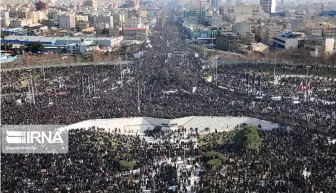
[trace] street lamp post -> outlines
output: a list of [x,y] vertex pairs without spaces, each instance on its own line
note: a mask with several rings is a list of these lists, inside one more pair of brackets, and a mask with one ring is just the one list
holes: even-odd
[[307,100],[309,100],[309,93],[307,89],[308,84],[308,80],[309,76],[308,73],[310,66],[306,66],[307,73],[306,74],[306,92]]
[[215,55],[216,65],[216,87],[218,84],[218,55]]
[[230,49],[231,44],[231,40],[229,40],[229,52],[231,52],[231,47]]
[[123,75],[121,74],[123,74],[122,70],[122,66],[121,59],[123,58],[119,58],[120,66],[120,71],[121,85],[122,88],[123,84]]
[[274,79],[274,86],[275,84],[276,78],[275,69],[277,62],[277,43],[276,46],[276,51],[275,62],[273,71]]

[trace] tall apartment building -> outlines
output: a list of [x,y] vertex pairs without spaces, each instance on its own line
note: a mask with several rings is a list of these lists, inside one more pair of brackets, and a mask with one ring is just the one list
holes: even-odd
[[35,4],[35,7],[37,11],[40,10],[44,10],[49,9],[49,4],[41,1],[37,1]]
[[59,15],[58,18],[58,22],[59,28],[66,29],[76,28],[75,27],[76,25],[75,20],[75,16],[70,14],[69,15],[63,14],[64,15]]
[[274,13],[276,10],[276,0],[260,0],[260,4],[262,7],[264,11],[264,12],[269,13]]
[[211,7],[218,8],[220,5],[221,0],[211,0]]
[[40,11],[30,11],[28,14],[28,18],[32,20],[33,24],[38,23],[47,18],[46,14],[44,13],[46,12]]
[[279,25],[275,23],[272,23],[268,24],[262,24],[257,26],[255,30],[256,41],[260,42],[265,43],[271,44],[273,42],[272,38],[283,32],[284,28],[283,29],[283,25]]
[[305,32],[309,35],[320,37],[324,36],[323,35],[323,28],[324,24],[322,23],[312,23],[314,24],[310,24],[310,25],[305,27]]
[[331,24],[327,23],[329,24],[325,24],[323,27],[323,37],[334,38],[336,38],[336,25]]
[[98,7],[96,0],[88,0],[85,2],[85,6],[91,7],[95,9],[99,8]]

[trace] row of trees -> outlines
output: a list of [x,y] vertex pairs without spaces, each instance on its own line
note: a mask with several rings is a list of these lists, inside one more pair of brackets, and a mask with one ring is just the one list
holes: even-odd
[[[248,125],[243,128],[235,132],[234,137],[233,135],[232,141],[236,150],[240,152],[250,150],[254,151],[258,151],[260,147],[261,143],[261,139],[257,130],[257,126],[255,126]],[[229,158],[220,152],[212,151],[213,152],[209,152],[203,153],[202,161],[211,167],[216,167],[220,166],[224,162],[226,162]]]

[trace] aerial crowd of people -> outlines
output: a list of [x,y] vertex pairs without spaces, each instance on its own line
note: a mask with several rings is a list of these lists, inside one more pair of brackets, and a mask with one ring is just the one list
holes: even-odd
[[[80,129],[71,131],[69,138],[69,154],[4,154],[1,158],[1,191],[6,192],[85,192],[141,192],[147,190],[155,192],[329,192],[336,192],[336,145],[329,141],[336,138],[335,125],[336,80],[332,77],[322,77],[321,74],[305,76],[274,75],[272,64],[258,64],[251,62],[215,66],[201,63],[201,56],[181,38],[186,31],[182,23],[175,19],[176,11],[164,8],[152,33],[142,46],[142,56],[136,64],[104,65],[93,65],[52,67],[27,70],[10,70],[1,72],[2,79],[1,124],[71,124],[90,119],[98,119],[128,117],[149,117],[172,118],[188,116],[246,116],[278,123],[285,127],[267,131],[258,130],[263,140],[259,151],[236,152],[232,147],[227,132],[204,133],[208,142],[200,146],[195,145],[202,139],[198,132],[174,131],[145,134],[147,137],[122,134],[118,128],[110,133],[98,129],[86,130]],[[214,169],[201,162],[202,153],[211,151],[222,152],[226,157],[220,166]],[[312,65],[310,74],[321,72],[335,72],[335,68]],[[276,69],[301,68],[305,72],[306,68],[279,63]],[[130,167],[122,166],[121,161],[136,163]],[[162,18],[168,13],[168,18],[163,22]],[[223,143],[216,144],[219,137]],[[148,137],[154,141],[148,142]]]

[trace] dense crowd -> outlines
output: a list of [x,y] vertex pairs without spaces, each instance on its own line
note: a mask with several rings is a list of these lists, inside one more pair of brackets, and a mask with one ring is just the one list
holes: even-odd
[[[236,152],[225,133],[216,132],[203,137],[206,142],[197,148],[195,139],[201,140],[198,133],[187,134],[186,130],[165,132],[146,132],[147,137],[123,135],[118,129],[111,132],[105,132],[99,129],[93,130],[74,130],[70,132],[69,145],[69,154],[6,154],[1,157],[2,171],[2,192],[85,192],[141,192],[147,190],[154,192],[253,192],[306,192],[336,192],[335,147],[329,140],[336,138],[334,130],[336,106],[316,99],[335,101],[335,82],[333,78],[309,77],[312,93],[310,97],[317,100],[308,100],[300,95],[299,104],[294,104],[292,97],[296,96],[298,87],[305,78],[285,77],[277,75],[275,81],[272,73],[266,73],[270,65],[249,63],[242,65],[232,65],[218,66],[218,80],[214,69],[204,69],[199,57],[195,57],[196,50],[192,49],[181,40],[181,35],[185,30],[182,24],[174,20],[174,13],[170,11],[169,18],[165,22],[159,20],[149,39],[143,47],[143,56],[136,65],[121,65],[53,67],[28,71],[18,70],[2,72],[2,118],[2,124],[69,124],[89,119],[140,116],[171,118],[194,115],[219,116],[248,116],[292,126],[292,130],[275,129],[270,131],[259,131],[262,138],[262,144],[259,152]],[[199,157],[206,151],[221,151],[228,157],[218,169],[208,168]],[[280,101],[272,100],[271,96],[284,96]],[[304,178],[302,174],[303,170],[309,172],[311,176]],[[121,161],[134,164],[130,166],[121,164]],[[209,82],[204,77],[212,76],[213,80]],[[216,139],[216,143],[211,143],[212,139]],[[250,69],[260,69],[254,72]],[[182,159],[186,164],[180,164]],[[153,139],[148,143],[147,138]]]
[[[143,136],[122,134],[118,128],[107,133],[104,129],[93,129],[85,130],[81,129],[71,130],[69,134],[69,152],[65,154],[2,154],[2,192],[82,192],[86,191],[97,192],[188,192],[297,192],[332,192],[336,191],[335,165],[336,143],[332,143],[330,139],[336,139],[336,131],[322,132],[301,127],[296,127],[289,130],[278,128],[271,130],[259,130],[262,141],[259,151],[253,150],[241,151],[236,149],[232,142],[233,132],[222,132],[215,130],[203,133],[188,128],[172,131],[145,132]],[[203,160],[206,152],[219,152],[223,154],[220,165],[211,167]],[[123,165],[121,161],[130,163],[135,162],[132,166]]]

